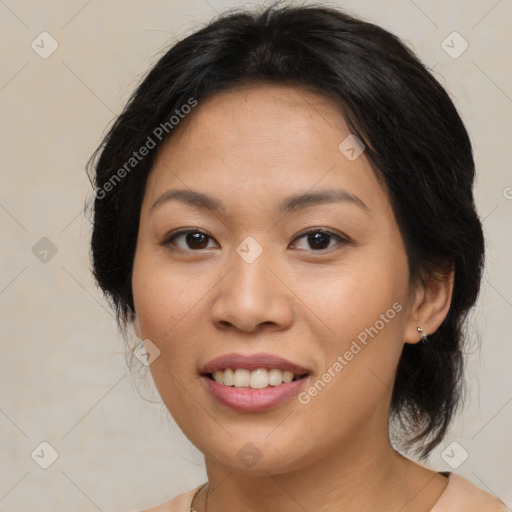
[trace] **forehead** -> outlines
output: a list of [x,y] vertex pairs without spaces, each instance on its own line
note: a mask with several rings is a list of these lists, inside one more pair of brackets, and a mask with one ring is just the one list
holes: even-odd
[[264,200],[266,205],[273,198],[288,196],[292,192],[332,186],[345,188],[360,196],[364,202],[381,202],[383,207],[388,199],[377,181],[369,162],[363,152],[357,159],[349,159],[344,151],[347,139],[351,143],[351,135],[340,106],[330,99],[302,88],[273,85],[260,85],[224,91],[199,102],[196,108],[183,119],[160,149],[148,180],[146,191],[152,197],[172,187],[200,189],[214,193],[223,201],[233,201],[235,189],[237,198]]
[[[325,137],[328,131],[349,132],[341,108],[332,100],[303,88],[287,86],[261,84],[229,89],[199,101],[198,106],[177,128],[168,142],[172,146],[189,141],[190,135],[202,136],[207,143],[215,142],[223,151],[230,147],[233,151],[244,148],[247,152],[250,147],[264,145],[268,149],[281,147],[285,151],[289,148],[298,149],[305,142],[317,146],[320,140],[316,135]],[[212,146],[208,146],[209,151],[214,155],[219,152]],[[326,140],[326,145],[332,141]]]

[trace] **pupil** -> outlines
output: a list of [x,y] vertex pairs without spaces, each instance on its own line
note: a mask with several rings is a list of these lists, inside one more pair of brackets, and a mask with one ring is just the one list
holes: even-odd
[[191,233],[187,234],[186,238],[187,240],[187,244],[192,248],[197,248],[201,249],[206,247],[207,243],[207,236],[201,233],[197,232],[195,233]]
[[320,249],[326,248],[329,244],[329,235],[323,234],[325,233],[321,233],[317,232],[319,233],[310,234],[308,237],[308,241],[311,245],[312,247]]

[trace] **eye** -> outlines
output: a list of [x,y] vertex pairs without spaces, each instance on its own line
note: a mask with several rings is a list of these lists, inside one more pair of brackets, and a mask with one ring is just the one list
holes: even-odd
[[310,228],[305,232],[298,236],[294,241],[298,240],[305,239],[309,247],[299,247],[300,250],[313,250],[317,252],[323,250],[330,249],[336,245],[330,243],[336,240],[341,244],[347,243],[347,240],[343,237],[328,230],[317,228]]
[[194,251],[211,248],[207,246],[209,241],[214,239],[208,234],[198,229],[192,229],[190,230],[182,230],[174,233],[161,244],[165,246],[173,245],[183,250],[194,250]]
[[[207,233],[198,229],[190,229],[188,230],[181,230],[173,233],[162,242],[162,245],[167,246],[172,245],[182,250],[188,250],[197,251],[212,248],[208,243],[214,239]],[[298,247],[299,250],[312,250],[316,252],[328,250],[336,246],[336,240],[338,244],[348,243],[345,238],[328,230],[319,228],[311,228],[294,239],[294,243],[297,247],[297,240],[305,239],[305,243],[310,247]]]

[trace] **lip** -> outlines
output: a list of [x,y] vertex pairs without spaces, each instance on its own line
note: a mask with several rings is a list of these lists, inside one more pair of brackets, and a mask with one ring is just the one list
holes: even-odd
[[[310,370],[298,364],[284,358],[267,353],[260,353],[249,355],[230,353],[216,358],[205,364],[200,370],[201,378],[206,388],[220,403],[237,411],[250,412],[259,412],[276,407],[287,401],[297,394],[309,379]],[[261,368],[270,369],[276,368],[282,371],[292,371],[296,376],[303,375],[303,377],[288,383],[283,383],[278,386],[270,386],[262,389],[227,387],[211,379],[209,375],[218,370],[222,371],[229,368],[235,370],[240,368],[253,371]]]
[[299,392],[309,379],[309,376],[287,383],[283,383],[277,387],[270,386],[264,389],[242,388],[238,388],[225,386],[204,375],[201,378],[207,388],[218,401],[224,405],[238,411],[249,412],[259,412],[276,407],[289,400]]
[[230,353],[218,357],[205,364],[200,371],[201,375],[212,373],[218,370],[224,370],[229,368],[235,370],[240,368],[252,371],[262,368],[270,369],[275,368],[284,371],[290,371],[297,375],[301,375],[312,372],[306,368],[281,357],[266,353],[259,353],[251,355],[246,355],[235,353]]

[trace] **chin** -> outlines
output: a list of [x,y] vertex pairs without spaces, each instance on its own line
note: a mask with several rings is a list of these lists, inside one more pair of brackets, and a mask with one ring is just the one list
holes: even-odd
[[[272,431],[265,428],[265,433],[258,438],[254,436],[243,436],[230,438],[227,443],[211,445],[203,443],[193,444],[205,455],[205,459],[210,459],[213,463],[221,465],[227,470],[254,476],[267,476],[271,474],[285,474],[299,470],[309,465],[314,457],[304,446],[288,435],[283,438],[271,433],[268,440],[264,438]],[[300,445],[301,453],[296,449]]]

